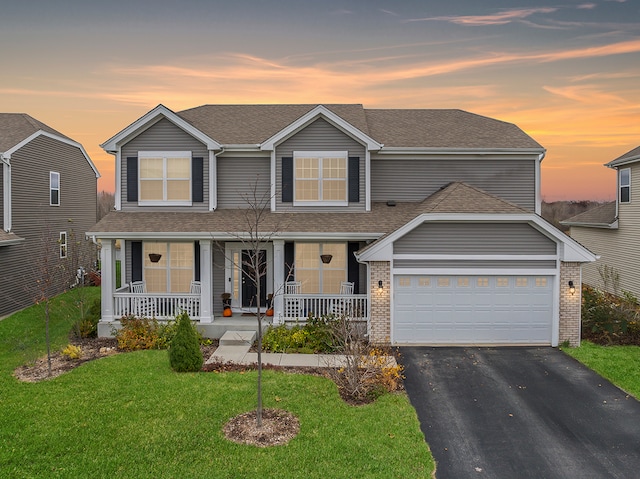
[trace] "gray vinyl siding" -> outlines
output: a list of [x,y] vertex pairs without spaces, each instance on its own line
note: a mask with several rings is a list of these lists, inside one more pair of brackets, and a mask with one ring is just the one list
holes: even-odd
[[4,187],[4,168],[2,163],[0,161],[0,228],[4,228],[4,193],[3,195]]
[[[138,135],[122,146],[121,151],[121,198],[123,211],[138,209],[137,202],[127,202],[127,157],[137,157],[139,151],[191,151],[193,157],[203,157],[204,200],[202,203],[194,203],[192,207],[187,207],[191,211],[208,211],[209,199],[209,163],[207,146],[202,143],[168,120],[163,118],[146,130]],[[183,211],[185,207],[148,207],[144,206],[143,210],[148,211],[160,210],[165,211]]]
[[223,313],[223,308],[221,295],[225,290],[225,263],[224,244],[221,245],[223,249],[221,250],[219,244],[213,244],[213,267],[212,271],[213,281],[213,291],[212,295],[213,301],[213,310],[214,316],[219,316]]
[[394,254],[460,254],[497,255],[502,254],[551,255],[556,254],[557,247],[555,242],[533,228],[527,224],[519,223],[424,223],[394,242]]
[[453,269],[468,268],[472,269],[489,268],[499,268],[519,270],[524,269],[546,269],[555,270],[557,265],[555,260],[542,260],[538,261],[534,260],[457,260],[453,259],[449,260],[393,260],[394,268],[449,268]]
[[454,181],[465,182],[486,192],[504,199],[531,211],[535,211],[535,159],[504,159],[477,157],[430,157],[400,159],[384,157],[371,159],[371,194],[373,202],[384,202],[391,200],[402,202],[422,201],[444,186]]
[[[75,147],[48,137],[39,136],[12,154],[12,232],[26,240],[19,244],[0,247],[0,317],[33,304],[36,294],[36,279],[42,279],[48,269],[55,282],[49,293],[53,295],[61,292],[73,282],[77,265],[91,269],[97,257],[95,249],[90,241],[85,239],[85,233],[96,223],[97,199],[97,181],[95,173],[80,150]],[[50,206],[49,171],[60,172],[60,206]],[[59,233],[66,230],[68,237],[68,259],[59,259]]]
[[248,208],[247,198],[251,198],[257,181],[257,198],[266,200],[266,207],[269,207],[271,196],[270,188],[271,184],[270,167],[270,157],[257,158],[217,157],[217,183],[218,209]]
[[607,289],[609,293],[620,294],[624,291],[628,291],[640,298],[640,256],[637,252],[640,248],[640,163],[635,163],[631,166],[631,180],[630,203],[618,204],[618,229],[606,229],[571,226],[570,235],[589,250],[600,257],[596,262],[583,264],[582,273],[583,282],[591,286],[605,289],[599,270],[603,269],[605,265],[615,270],[619,276],[619,283],[617,290],[610,285]]
[[[276,197],[276,208],[280,211],[289,211],[297,209],[309,212],[314,211],[345,211],[366,210],[366,183],[365,167],[366,151],[364,146],[323,119],[318,119],[276,147],[276,189],[278,193]],[[348,151],[348,157],[360,157],[359,188],[359,203],[351,203],[346,207],[316,207],[308,206],[295,208],[291,203],[282,203],[280,193],[282,189],[282,157],[292,157],[294,151]]]

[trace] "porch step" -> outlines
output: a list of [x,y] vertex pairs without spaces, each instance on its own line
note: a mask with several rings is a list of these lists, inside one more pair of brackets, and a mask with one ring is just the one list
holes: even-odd
[[251,345],[255,339],[257,334],[255,330],[253,331],[226,331],[221,338],[219,342],[220,346],[228,346],[247,345]]

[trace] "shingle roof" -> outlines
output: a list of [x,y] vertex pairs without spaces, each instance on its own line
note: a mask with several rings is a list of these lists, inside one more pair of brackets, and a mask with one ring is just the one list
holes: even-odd
[[639,146],[625,153],[619,157],[606,164],[605,166],[617,166],[618,164],[622,164],[640,160],[640,146]]
[[[392,206],[382,203],[373,203],[370,212],[355,212],[307,213],[303,212],[281,213],[266,212],[261,221],[261,231],[266,232],[276,231],[284,237],[301,233],[343,233],[346,237],[354,233],[368,235],[373,238],[392,232],[420,214],[427,213],[483,213],[522,214],[531,212],[463,183],[451,183],[422,202],[402,202]],[[128,212],[118,211],[110,213],[94,226],[89,234],[110,233],[110,237],[117,233],[129,234],[164,233],[171,235],[226,234],[240,232],[247,229],[248,224],[246,216],[248,210],[238,209],[221,209],[213,212]]]
[[17,243],[25,240],[22,238],[18,236],[14,233],[8,233],[1,229],[0,230],[0,246],[3,246]]
[[[516,125],[460,110],[416,109],[365,109],[361,104],[322,104],[328,109],[378,142],[388,147],[427,148],[479,148],[483,149],[526,148],[542,149],[542,146],[521,130]],[[315,108],[318,104],[307,104],[289,105],[206,105],[178,112],[179,116],[218,142],[226,145],[241,144],[260,144]]]
[[612,201],[588,210],[584,212],[567,219],[560,222],[561,224],[577,226],[581,225],[590,226],[598,226],[607,227],[613,224],[616,220],[616,202]]
[[45,124],[24,113],[0,113],[0,152],[5,152],[27,138],[34,133],[40,130],[66,138],[66,136],[57,131]]
[[387,146],[402,147],[459,148],[542,148],[542,146],[521,130],[516,125],[460,110],[414,109],[373,109],[365,111],[370,130],[370,136]]

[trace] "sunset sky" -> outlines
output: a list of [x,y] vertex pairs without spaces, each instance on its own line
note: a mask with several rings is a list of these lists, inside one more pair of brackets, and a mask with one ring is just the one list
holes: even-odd
[[517,124],[547,149],[542,171],[542,192],[545,200],[613,199],[615,191],[615,175],[601,165],[640,145],[640,2],[636,0],[555,1],[541,0],[361,1],[251,0],[220,1],[216,0],[145,1],[3,0],[0,15],[0,112],[25,112],[82,143],[102,174],[98,189],[114,191],[114,159],[97,146],[160,103],[176,111],[204,104],[227,103],[361,103],[368,108],[457,108]]

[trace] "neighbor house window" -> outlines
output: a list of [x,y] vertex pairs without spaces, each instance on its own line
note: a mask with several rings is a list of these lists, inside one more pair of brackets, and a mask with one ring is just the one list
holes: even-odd
[[139,205],[174,205],[191,206],[191,152],[183,151],[170,152],[148,151],[142,151],[138,153],[139,163]]
[[60,232],[59,237],[59,257],[62,258],[66,258],[68,253],[68,246],[67,233],[65,232]]
[[294,203],[299,205],[312,204],[335,205],[348,205],[347,188],[347,151],[341,151],[325,152],[315,151],[307,152],[294,152]]
[[60,206],[60,173],[51,171],[50,174],[50,206]]
[[[340,283],[347,280],[347,243],[295,243],[295,280],[302,282],[302,292],[309,294],[321,293],[328,294],[340,294]],[[331,255],[331,260],[328,264],[321,261],[320,255]]]
[[[159,293],[169,292],[174,293],[182,293],[189,292],[194,272],[194,243],[143,242],[143,258],[144,278],[148,292]],[[159,262],[150,262],[149,253],[161,254]]]
[[619,199],[620,203],[630,203],[630,178],[631,174],[630,172],[630,168],[626,168],[619,171],[619,189],[620,187]]

